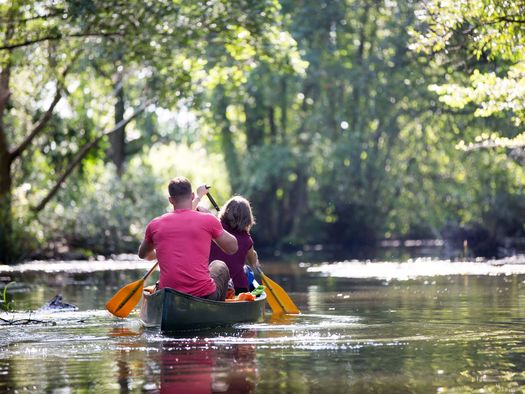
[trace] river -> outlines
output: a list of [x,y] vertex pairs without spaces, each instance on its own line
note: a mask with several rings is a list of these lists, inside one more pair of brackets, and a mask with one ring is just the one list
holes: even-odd
[[[0,277],[4,282],[15,281],[6,290],[15,312],[0,312],[0,392],[68,393],[73,392],[170,393],[412,393],[519,392],[525,383],[525,257],[516,257],[505,260],[484,262],[475,261],[453,262],[441,260],[421,259],[399,262],[346,261],[319,263],[305,261],[296,263],[270,262],[264,265],[265,273],[284,288],[303,312],[298,316],[274,317],[268,312],[263,322],[201,332],[188,332],[170,336],[142,328],[136,312],[124,321],[113,317],[104,310],[105,302],[122,286],[139,278],[151,264],[125,258],[118,260],[51,262],[31,262],[14,267],[0,266]],[[37,308],[60,293],[66,302],[77,305],[79,310],[59,313],[39,312]]]

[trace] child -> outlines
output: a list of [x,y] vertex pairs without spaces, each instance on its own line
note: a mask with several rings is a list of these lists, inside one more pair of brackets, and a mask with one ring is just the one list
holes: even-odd
[[255,268],[260,266],[256,252],[253,246],[253,241],[249,233],[251,228],[255,223],[250,204],[248,200],[240,196],[235,196],[226,202],[219,213],[219,219],[226,230],[236,237],[238,244],[238,251],[232,255],[225,254],[214,242],[212,242],[209,261],[220,260],[225,262],[229,269],[231,278],[232,278],[236,294],[249,291],[250,285],[244,270],[244,264],[246,260],[251,267]]

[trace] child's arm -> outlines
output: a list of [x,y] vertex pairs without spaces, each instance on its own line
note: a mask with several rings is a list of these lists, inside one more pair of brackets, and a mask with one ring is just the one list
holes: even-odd
[[248,264],[249,265],[253,268],[260,268],[261,266],[259,262],[257,253],[252,246],[248,251],[246,256]]
[[195,193],[194,199],[192,201],[192,209],[196,211],[197,207],[201,200],[203,196],[207,194],[208,192],[208,188],[205,186],[207,185],[200,185],[197,189]]

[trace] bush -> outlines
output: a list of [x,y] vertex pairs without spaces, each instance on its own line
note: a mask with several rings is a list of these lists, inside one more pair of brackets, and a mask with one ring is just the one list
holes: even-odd
[[105,168],[96,181],[85,186],[83,194],[73,200],[64,201],[67,197],[53,204],[41,214],[40,220],[43,230],[43,240],[49,250],[53,250],[54,253],[73,250],[80,251],[82,255],[97,254],[107,255],[115,253],[135,252],[141,239],[145,226],[151,218],[165,212],[166,200],[160,191],[159,185],[148,166],[141,166],[130,170],[121,180],[117,177],[112,167]]
[[224,168],[220,157],[206,154],[205,150],[172,145],[163,145],[150,150],[147,155],[138,156],[131,160],[123,177],[119,179],[113,166],[100,163],[87,174],[80,174],[81,178],[69,180],[68,186],[56,198],[39,216],[39,220],[33,227],[35,233],[48,251],[47,256],[66,253],[88,257],[94,254],[108,255],[118,253],[135,253],[144,234],[146,225],[151,219],[164,213],[170,209],[167,197],[167,184],[169,179],[177,175],[187,176],[195,187],[200,183],[208,182],[214,186],[214,194],[220,203],[228,193],[226,180],[222,181]]

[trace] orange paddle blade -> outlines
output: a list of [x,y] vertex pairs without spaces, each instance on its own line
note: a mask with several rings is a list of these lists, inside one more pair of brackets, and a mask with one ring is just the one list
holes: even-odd
[[261,271],[260,272],[262,279],[263,285],[266,286],[267,301],[271,308],[273,313],[300,314],[300,310],[298,308],[291,299],[281,286],[269,278]]
[[115,316],[123,318],[127,317],[139,302],[141,298],[144,285],[144,277],[123,287],[107,302],[106,309]]
[[267,298],[266,299],[269,305],[272,310],[273,314],[283,314],[285,313],[284,309],[277,299],[276,298],[270,288],[270,287],[264,277],[263,276],[262,280],[263,284],[266,288],[265,290]]

